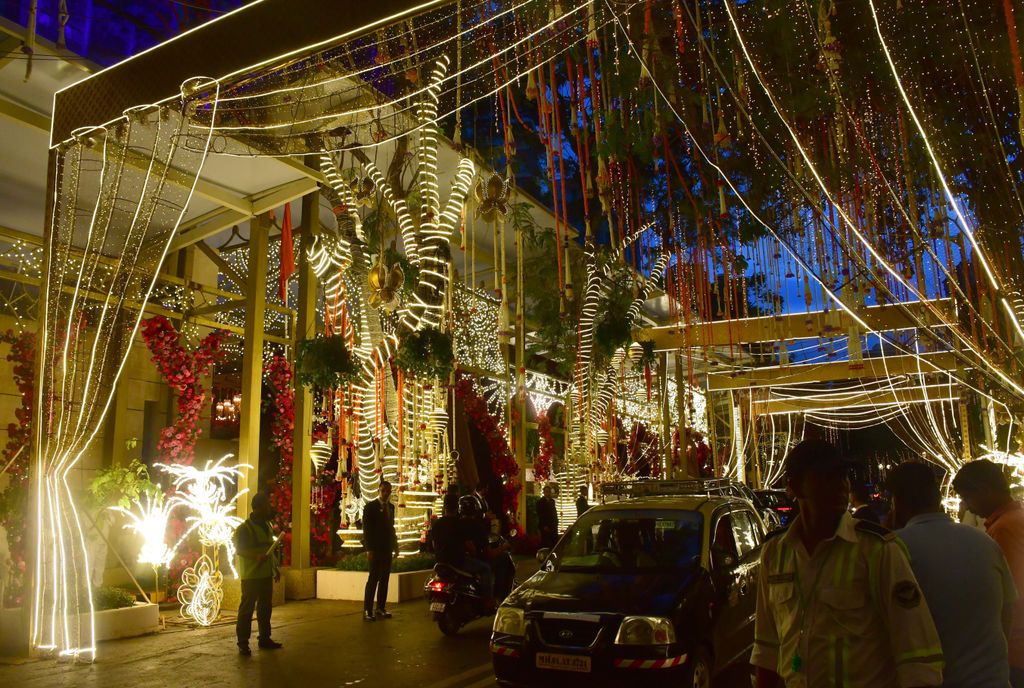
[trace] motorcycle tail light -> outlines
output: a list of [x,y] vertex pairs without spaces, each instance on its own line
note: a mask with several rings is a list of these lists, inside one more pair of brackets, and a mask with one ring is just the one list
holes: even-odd
[[442,592],[446,590],[448,586],[447,582],[439,580],[435,580],[430,583],[430,587],[431,591],[436,592]]

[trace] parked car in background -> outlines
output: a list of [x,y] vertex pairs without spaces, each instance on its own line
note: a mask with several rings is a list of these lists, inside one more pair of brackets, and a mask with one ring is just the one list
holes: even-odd
[[747,500],[723,495],[673,495],[630,498],[595,506],[575,522],[552,549],[540,551],[541,570],[516,589],[497,610],[491,641],[494,671],[500,686],[542,686],[665,685],[710,688],[714,675],[748,662],[753,640],[756,582],[765,527],[754,507]]
[[787,494],[784,490],[759,490],[755,493],[755,505],[761,513],[770,512],[777,516],[779,526],[787,526],[798,512],[797,504]]

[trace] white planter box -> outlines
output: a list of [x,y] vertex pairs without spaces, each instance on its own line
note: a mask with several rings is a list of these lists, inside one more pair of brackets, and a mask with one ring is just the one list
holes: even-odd
[[[319,569],[317,572],[316,599],[360,601],[364,600],[364,594],[368,573],[359,571],[342,571],[334,569]],[[398,603],[424,597],[423,586],[432,573],[432,569],[390,574],[387,603]]]
[[[222,587],[224,594],[221,607],[222,611],[237,611],[240,604],[241,594],[241,579],[225,577],[223,580]],[[280,581],[275,581],[273,585],[273,595],[272,606],[276,607],[285,603],[285,580],[283,576]]]
[[28,641],[29,637],[28,626],[28,609],[19,608],[0,608],[0,656],[15,655],[24,655],[28,653]]
[[160,620],[159,607],[154,604],[137,602],[133,607],[129,607],[100,611],[95,613],[95,637],[97,641],[134,637],[157,632],[160,627]]

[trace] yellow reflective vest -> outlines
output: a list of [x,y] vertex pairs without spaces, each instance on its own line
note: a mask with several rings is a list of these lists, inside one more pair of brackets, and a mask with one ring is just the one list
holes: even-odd
[[785,534],[768,540],[764,547],[759,577],[753,664],[779,673],[788,688],[906,688],[912,686],[939,686],[942,682],[943,656],[939,638],[925,600],[913,574],[904,547],[896,535],[875,524],[857,521],[845,513],[834,536],[820,543],[810,557],[799,536],[803,520],[799,517]]
[[272,555],[261,562],[256,558],[242,556],[241,551],[246,550],[257,549],[262,552],[269,550],[273,541],[273,532],[269,523],[254,521],[251,517],[238,526],[234,535],[235,544],[238,551],[239,577],[244,580],[264,578],[271,578],[274,574],[274,560]]

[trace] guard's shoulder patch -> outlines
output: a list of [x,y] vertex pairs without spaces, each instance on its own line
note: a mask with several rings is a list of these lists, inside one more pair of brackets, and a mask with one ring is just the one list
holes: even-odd
[[895,584],[892,590],[893,600],[900,606],[905,609],[912,609],[918,606],[921,600],[921,593],[917,584],[909,580],[902,580]]
[[898,536],[893,532],[883,526],[870,521],[858,519],[855,525],[855,529],[857,532],[870,534],[885,541],[892,541],[896,540]]

